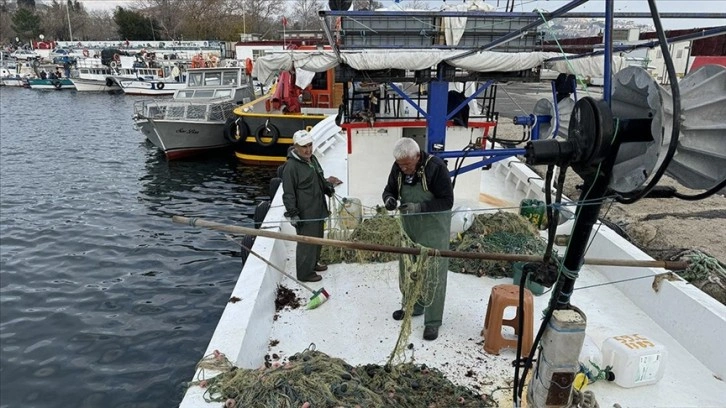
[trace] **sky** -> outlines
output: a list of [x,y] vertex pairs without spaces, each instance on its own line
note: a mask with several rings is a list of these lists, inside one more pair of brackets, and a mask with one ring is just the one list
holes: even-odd
[[[657,5],[659,12],[707,12],[726,13],[726,1],[722,0],[657,0]],[[666,29],[720,26],[726,26],[726,19],[664,19],[663,23]],[[514,11],[531,11],[537,8],[552,11],[567,4],[570,0],[518,0]],[[85,5],[87,10],[112,10],[117,6],[132,7],[136,4],[136,0],[79,0]],[[630,12],[648,12],[647,0],[615,0],[615,11]],[[604,12],[604,0],[591,0],[574,11],[589,12]],[[486,3],[503,8],[507,0],[486,0]],[[443,0],[423,0],[430,4],[430,8],[434,9],[443,4]],[[653,25],[651,19],[637,20],[639,24]],[[447,4],[455,4],[464,0],[448,0]],[[386,0],[382,2],[387,5],[393,5],[392,1]],[[405,5],[406,0],[402,0],[400,4]],[[284,0],[292,3],[296,0]],[[321,0],[326,4],[326,0]],[[683,10],[687,6],[687,10]]]

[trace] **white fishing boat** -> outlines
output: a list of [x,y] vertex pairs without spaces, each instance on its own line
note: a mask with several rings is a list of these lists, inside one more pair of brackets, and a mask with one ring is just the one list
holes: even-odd
[[[507,38],[525,38],[539,13],[516,13],[521,20],[507,35],[493,29],[510,19],[502,13],[443,14],[320,11],[332,44],[340,44],[335,51],[314,57],[294,54],[255,61],[257,73],[295,67],[321,72],[336,66],[343,79],[427,83],[427,92],[414,98],[394,83],[399,107],[408,107],[424,118],[424,127],[410,115],[384,112],[363,123],[340,121],[345,133],[340,137],[333,115],[312,128],[315,150],[325,172],[344,181],[335,189],[340,202],[360,202],[364,219],[375,215],[393,161],[392,146],[402,137],[413,137],[426,152],[450,159],[449,170],[456,179],[454,217],[498,211],[519,211],[525,198],[555,203],[563,186],[549,175],[545,181],[528,165],[570,166],[586,180],[581,198],[570,202],[566,197],[552,211],[563,211],[541,239],[552,241],[556,235],[568,237],[557,249],[564,257],[552,276],[548,267],[536,270],[537,281],[549,281],[552,296],[536,297],[516,315],[530,319],[532,331],[513,328],[520,336],[487,330],[514,317],[514,311],[491,316],[493,290],[512,281],[449,271],[443,325],[436,341],[422,341],[423,319],[412,318],[411,336],[398,342],[402,323],[391,318],[391,312],[401,307],[397,262],[379,264],[333,263],[311,290],[327,289],[329,300],[313,310],[274,307],[279,284],[292,289],[302,299],[309,297],[307,289],[282,276],[276,268],[295,276],[295,232],[286,220],[280,190],[276,193],[258,232],[181,217],[175,220],[237,234],[258,235],[252,248],[259,257],[249,256],[204,355],[207,362],[229,362],[237,368],[255,370],[249,395],[275,389],[290,406],[337,406],[335,397],[358,385],[367,365],[387,365],[397,344],[406,346],[394,357],[444,373],[453,382],[470,390],[457,395],[460,406],[594,407],[599,406],[715,407],[722,405],[726,394],[726,355],[722,351],[722,340],[726,335],[726,307],[671,272],[596,219],[608,191],[626,201],[640,199],[666,172],[687,187],[715,192],[722,190],[726,173],[724,130],[723,97],[726,93],[726,68],[713,66],[701,68],[670,87],[662,88],[641,68],[610,66],[611,55],[577,59],[567,68],[553,61],[556,56],[536,52],[509,54],[483,51]],[[522,149],[504,149],[488,142],[490,125],[465,127],[448,121],[486,89],[482,85],[458,103],[421,103],[424,99],[446,101],[450,81],[521,81],[546,60],[553,60],[548,66],[563,73],[616,73],[603,92],[608,103],[572,94],[554,102],[544,101],[532,108],[532,116],[518,118],[537,136]],[[468,53],[439,50],[395,51],[345,49],[343,36],[356,32],[344,22],[367,26],[364,48],[371,48],[377,31],[392,48],[397,40],[436,41],[437,35],[420,36],[421,30],[439,26],[427,18],[478,19],[484,24],[479,34],[499,33]],[[217,375],[234,373],[222,364],[199,364],[181,407],[242,406],[242,394],[210,394],[208,386]],[[294,356],[312,348],[356,366],[341,378],[319,377]],[[588,399],[573,404],[579,371],[596,356],[614,377],[587,385]],[[376,406],[402,406],[396,384],[390,384]],[[329,220],[331,230],[346,228],[342,220],[351,218],[338,205]],[[307,387],[320,387],[320,401],[300,399]],[[311,376],[295,383],[278,374],[286,370]],[[514,339],[514,346],[492,349],[500,337]],[[417,21],[425,26],[400,28],[401,22]],[[573,7],[546,14],[547,19],[558,17]],[[406,392],[427,386],[406,387]]]
[[27,85],[28,76],[23,76],[15,72],[15,69],[10,69],[4,66],[0,68],[0,85],[4,86],[23,87]]
[[136,127],[142,133],[171,160],[183,158],[217,149],[229,147],[230,143],[225,134],[225,129],[235,120],[232,112],[235,107],[254,99],[254,88],[241,67],[229,68],[202,68],[189,70],[184,89],[176,91],[172,99],[165,98],[135,102],[133,119]]
[[171,78],[161,79],[153,79],[149,80],[145,79],[126,79],[118,77],[114,77],[115,81],[120,87],[124,94],[131,95],[159,96],[172,95],[177,91],[186,88],[187,84],[184,82],[177,82]]
[[96,58],[88,57],[77,59],[76,68],[72,73],[72,80],[78,91],[119,93],[123,91],[118,81],[133,81],[137,80],[150,81],[162,80],[170,74],[170,69],[155,62],[149,61],[140,56],[129,56],[116,54],[111,57],[103,58]]

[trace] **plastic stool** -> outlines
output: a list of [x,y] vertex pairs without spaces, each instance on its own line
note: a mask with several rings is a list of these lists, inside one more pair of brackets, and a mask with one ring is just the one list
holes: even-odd
[[[524,300],[522,313],[518,312],[514,318],[507,320],[503,318],[505,309],[510,306],[518,307],[519,301],[519,285],[502,284],[493,287],[490,296],[485,319],[483,334],[485,339],[484,346],[484,351],[490,354],[498,355],[501,349],[510,347],[517,349],[517,339],[506,339],[502,337],[502,326],[508,326],[514,328],[515,334],[520,336],[522,340],[522,355],[528,355],[531,349],[533,341],[533,296],[530,290],[524,288]],[[519,319],[524,318],[523,333],[518,333]]]

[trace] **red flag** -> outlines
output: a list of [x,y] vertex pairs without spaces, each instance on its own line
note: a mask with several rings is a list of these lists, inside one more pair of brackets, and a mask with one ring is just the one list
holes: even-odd
[[287,25],[287,20],[285,16],[283,16],[282,19],[282,25],[286,27]]

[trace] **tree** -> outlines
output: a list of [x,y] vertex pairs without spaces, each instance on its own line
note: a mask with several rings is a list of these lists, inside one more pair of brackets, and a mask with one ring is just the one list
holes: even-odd
[[81,38],[89,40],[120,40],[118,27],[114,20],[111,12],[98,10],[89,12],[88,23],[85,27]]
[[35,10],[36,6],[35,0],[17,0],[17,4],[19,8],[27,8],[31,10]]
[[321,27],[318,15],[318,11],[323,8],[323,3],[318,0],[296,0],[294,4],[294,9],[290,15],[290,16],[295,23],[295,28],[303,30],[307,30],[320,29]]
[[423,0],[409,0],[404,3],[403,6],[404,9],[421,10],[432,10],[430,2]]
[[14,14],[12,18],[12,30],[20,37],[30,39],[35,39],[41,32],[40,17],[35,12],[30,9],[25,7],[20,7]]
[[[281,18],[285,5],[283,0],[228,0],[229,13],[241,17],[244,13],[246,24],[246,32],[251,33],[259,33],[263,38],[271,33],[276,33],[281,30]],[[236,26],[238,34],[241,31],[242,21],[238,21]]]
[[127,10],[120,6],[115,9],[113,16],[113,19],[118,28],[118,33],[121,39],[132,40],[149,40],[153,38],[159,39],[159,36],[152,32],[152,27],[154,27],[154,20],[147,17],[138,12],[131,10]]
[[373,10],[384,7],[382,3],[378,1],[374,0],[354,0],[353,5],[353,10]]

